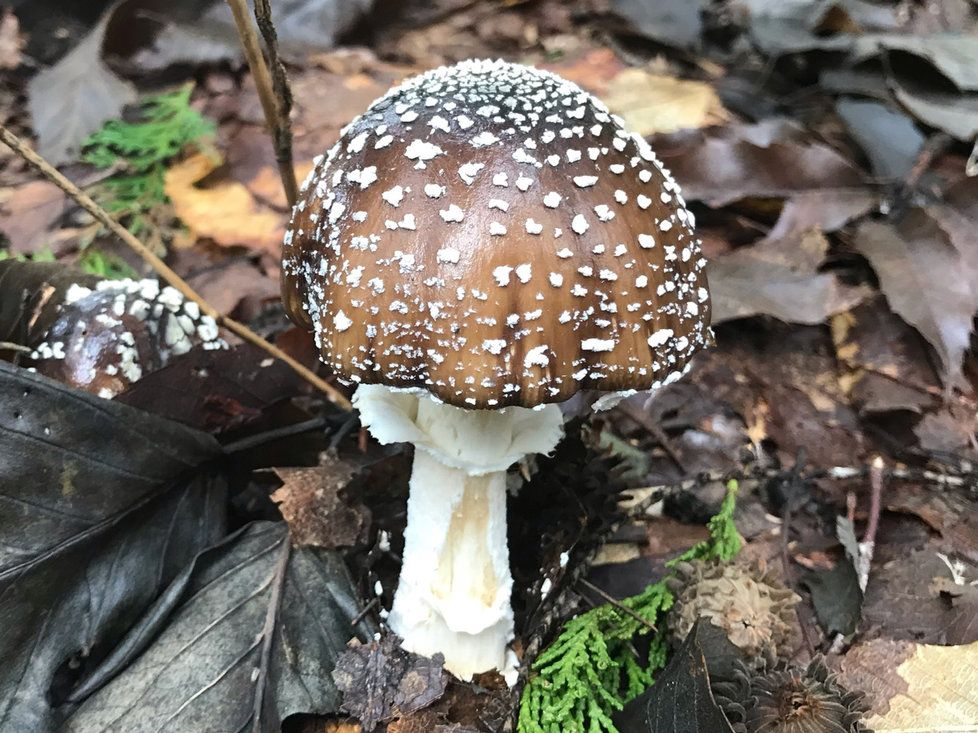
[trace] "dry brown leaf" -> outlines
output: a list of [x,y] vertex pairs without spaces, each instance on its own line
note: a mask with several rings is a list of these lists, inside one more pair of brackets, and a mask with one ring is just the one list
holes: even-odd
[[343,491],[355,473],[352,465],[326,453],[321,458],[319,466],[308,468],[274,468],[275,473],[283,482],[283,486],[271,495],[288,524],[294,543],[298,546],[313,546],[331,549],[353,546],[363,540],[370,523],[370,511],[361,503],[352,501],[343,496]]
[[866,722],[867,727],[879,733],[905,733],[909,731],[978,731],[978,657],[978,642],[959,646],[916,645],[911,643],[876,640],[861,645],[849,651],[843,661],[843,674],[846,679],[862,679],[869,684],[863,688],[869,691],[874,713]]
[[611,48],[601,47],[589,50],[582,55],[573,55],[551,64],[541,64],[541,68],[554,72],[562,77],[579,85],[599,97],[604,98],[608,89],[608,84],[623,72],[624,64]]
[[261,205],[244,184],[234,181],[224,181],[204,188],[196,184],[218,167],[218,162],[206,155],[197,154],[170,168],[165,176],[165,190],[172,202],[175,213],[198,239],[209,239],[222,246],[242,246],[271,253],[278,256],[285,229],[286,216]]
[[5,191],[0,214],[0,229],[6,236],[9,241],[11,251],[19,254],[34,254],[49,249],[55,237],[53,230],[58,220],[65,212],[69,203],[66,195],[54,184],[41,180],[29,182],[16,188]]
[[629,128],[644,136],[660,133],[670,133],[689,128],[698,128],[720,123],[729,117],[713,87],[705,82],[678,79],[670,76],[652,73],[640,68],[629,68],[621,72],[609,83],[604,99],[610,109],[622,117]]

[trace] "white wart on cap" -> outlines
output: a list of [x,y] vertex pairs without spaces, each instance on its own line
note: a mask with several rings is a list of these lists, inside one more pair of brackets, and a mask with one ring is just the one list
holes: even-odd
[[630,134],[599,100],[554,74],[500,61],[469,61],[414,77],[379,100],[349,126],[306,181],[285,242],[282,291],[291,318],[314,331],[323,360],[347,381],[424,389],[448,404],[475,409],[560,402],[584,388],[610,392],[651,389],[680,377],[693,354],[710,342],[708,289],[694,223],[676,184],[641,136]]

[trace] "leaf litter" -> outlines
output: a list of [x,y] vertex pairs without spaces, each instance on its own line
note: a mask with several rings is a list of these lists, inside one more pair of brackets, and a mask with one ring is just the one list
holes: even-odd
[[[876,730],[965,721],[975,703],[970,687],[937,690],[933,683],[973,654],[975,395],[975,297],[969,289],[978,256],[975,179],[964,175],[975,132],[974,11],[949,0],[900,8],[847,1],[646,4],[602,2],[406,5],[395,18],[371,13],[337,51],[321,53],[336,35],[325,31],[314,55],[292,51],[296,169],[300,176],[354,115],[399,79],[420,69],[474,55],[502,56],[543,65],[593,90],[643,133],[679,180],[706,242],[719,346],[700,358],[686,381],[594,418],[596,435],[528,468],[533,477],[511,501],[514,595],[524,676],[514,696],[489,679],[473,686],[442,678],[431,661],[413,659],[423,703],[397,713],[389,704],[399,677],[375,655],[400,653],[382,629],[398,567],[406,486],[402,455],[362,445],[354,422],[329,410],[277,365],[241,346],[224,353],[193,351],[141,380],[111,404],[60,388],[56,411],[97,410],[109,457],[122,450],[132,474],[150,459],[116,435],[153,418],[151,437],[205,442],[207,457],[176,475],[153,475],[171,488],[130,513],[134,485],[96,466],[84,484],[42,451],[21,467],[56,510],[49,519],[0,523],[0,541],[15,557],[75,514],[64,512],[64,485],[88,496],[86,521],[108,510],[133,518],[89,539],[64,540],[11,587],[67,616],[66,630],[42,638],[47,656],[29,666],[22,698],[0,688],[0,728],[29,719],[36,729],[108,729],[108,711],[146,693],[114,726],[245,726],[290,730],[290,713],[338,714],[341,697],[329,673],[355,635],[360,656],[373,654],[372,701],[358,700],[355,715],[390,731],[495,731],[511,723],[520,696],[544,709],[579,706],[562,730],[592,723],[657,679],[619,730],[665,730],[654,716],[681,706],[695,731],[721,729],[734,689],[717,681],[719,650],[702,627],[688,647],[648,646],[638,622],[593,589],[622,602],[670,573],[664,562],[698,539],[730,471],[741,478],[743,553],[778,564],[803,601],[797,612],[806,643],[794,650],[802,672],[812,654],[825,653],[848,687],[870,694]],[[42,147],[74,160],[91,117],[82,91],[89,80],[111,92],[95,116],[117,117],[135,88],[154,94],[138,71],[164,69],[188,58],[196,84],[188,104],[214,123],[217,158],[192,157],[192,144],[165,164],[182,231],[160,240],[174,266],[229,312],[242,314],[265,333],[281,333],[286,325],[276,306],[278,244],[287,215],[254,87],[238,65],[213,65],[233,50],[225,35],[180,13],[153,41],[119,63],[118,24],[94,28],[72,57],[50,71],[64,95],[28,94],[56,124],[36,127]],[[70,206],[2,158],[4,251],[71,259],[84,250],[85,223]],[[608,642],[628,684],[600,703],[545,687],[535,659],[562,669],[578,632],[596,617],[608,622],[591,636],[595,649]],[[899,479],[887,480],[876,553],[861,609],[835,517],[857,532],[868,520],[866,467],[876,454]],[[29,320],[44,317],[58,270],[24,270],[13,280],[0,269],[0,340],[17,342]],[[167,671],[170,696],[146,684],[151,663],[173,654],[175,638],[194,638],[235,600],[241,629],[220,621]],[[280,36],[302,43],[296,24],[315,3],[306,0],[275,10]],[[165,518],[191,539],[162,553],[173,567],[151,579]],[[101,600],[101,615],[77,622],[80,576]],[[839,573],[826,594],[804,592],[805,571]],[[208,607],[206,583],[224,568],[230,593]],[[273,586],[311,601],[269,611]],[[308,607],[331,619],[318,637],[304,635]],[[198,652],[226,662],[224,676],[191,665]],[[62,447],[83,456],[95,450],[82,434],[70,433]],[[4,370],[1,379],[56,389],[40,377]],[[281,341],[314,364],[312,345],[288,336]],[[108,557],[123,557],[137,571],[121,582]],[[19,37],[44,38],[18,8]],[[275,620],[271,646],[252,646],[270,618]],[[641,511],[655,486],[669,486],[665,500]],[[255,655],[273,663],[252,683]],[[6,96],[14,120],[31,121]],[[58,121],[67,104],[84,114]],[[27,77],[23,52],[9,57]]]

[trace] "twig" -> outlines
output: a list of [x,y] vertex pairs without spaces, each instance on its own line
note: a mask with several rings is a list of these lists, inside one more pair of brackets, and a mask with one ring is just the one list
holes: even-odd
[[380,603],[380,598],[376,596],[371,599],[357,615],[351,619],[350,625],[353,627],[357,626],[367,615],[372,609]]
[[687,472],[678,454],[671,443],[663,428],[645,411],[627,402],[623,402],[620,407],[626,416],[635,423],[650,433],[681,473]]
[[119,223],[90,197],[12,133],[4,126],[0,124],[0,139],[17,154],[53,183],[140,256],[166,282],[198,305],[203,313],[212,317],[222,327],[284,362],[308,382],[324,393],[331,403],[345,410],[353,409],[348,399],[334,387],[282,350],[265,340],[245,325],[221,314],[156,255]]
[[263,18],[259,14],[259,0],[255,4],[255,12],[260,24],[265,22],[268,31],[264,37],[269,46],[269,56],[276,67],[276,75],[281,84],[279,91],[283,96],[277,99],[276,86],[264,58],[257,33],[249,17],[246,0],[227,0],[231,10],[249,68],[253,77],[268,127],[272,135],[279,170],[289,207],[294,206],[298,197],[298,187],[292,163],[291,134],[288,117],[291,101],[284,70],[278,58],[276,38],[267,2],[262,3],[264,7]]
[[867,586],[875,545],[875,538],[878,530],[882,501],[884,461],[878,455],[871,463],[869,475],[870,491],[870,505],[866,529],[862,540],[859,544],[858,578],[861,589],[864,593]]
[[0,351],[13,351],[21,353],[32,353],[32,349],[23,345],[4,341],[0,341]]
[[264,729],[263,713],[265,698],[265,688],[271,663],[271,651],[281,607],[284,585],[291,553],[291,537],[285,536],[272,576],[269,601],[261,636],[262,640],[258,673],[255,683],[255,691],[251,733],[258,733]]
[[596,594],[619,611],[628,615],[650,630],[658,632],[656,626],[600,588],[584,578],[580,578],[577,582]]

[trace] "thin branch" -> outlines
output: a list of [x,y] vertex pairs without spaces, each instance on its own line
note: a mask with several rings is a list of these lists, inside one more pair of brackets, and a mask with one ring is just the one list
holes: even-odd
[[280,166],[285,165],[290,174],[288,180],[283,180],[286,187],[286,194],[290,204],[294,205],[298,196],[294,170],[290,114],[292,109],[293,99],[284,64],[279,55],[277,34],[272,20],[269,0],[254,0],[254,13],[257,25],[265,43],[276,101],[277,119],[278,126],[275,132],[275,146],[276,158]]
[[0,139],[18,155],[53,183],[140,256],[163,280],[199,306],[203,313],[212,317],[222,327],[284,362],[303,378],[325,394],[333,404],[345,410],[353,409],[348,399],[334,387],[289,355],[257,334],[245,325],[221,314],[165,263],[76,185],[65,177],[43,158],[19,139],[4,126],[0,124]]
[[262,640],[258,673],[255,683],[255,694],[252,721],[252,733],[260,733],[264,728],[263,712],[265,700],[265,690],[271,665],[271,656],[275,632],[280,614],[284,585],[291,553],[291,538],[287,535],[282,539],[283,544],[273,571],[271,588],[266,615],[261,635]]
[[[276,75],[281,74],[279,91],[285,96],[276,98],[276,86],[264,58],[256,30],[250,19],[246,0],[227,0],[231,10],[249,68],[257,90],[267,124],[273,138],[277,163],[289,206],[294,206],[298,198],[298,187],[292,163],[291,136],[288,119],[291,98],[284,75],[284,69],[278,59],[276,39],[266,2],[264,16],[260,22],[266,22],[269,32],[266,36],[266,43],[270,37],[273,41],[269,46],[269,54],[276,66]],[[256,1],[256,18],[260,10]]]
[[647,628],[653,631],[657,631],[657,627],[605,591],[584,578],[579,578],[578,583],[596,594],[619,611],[631,617]]

